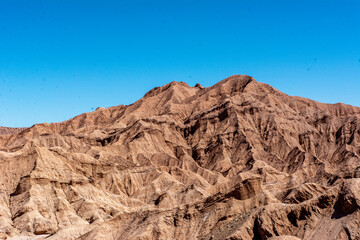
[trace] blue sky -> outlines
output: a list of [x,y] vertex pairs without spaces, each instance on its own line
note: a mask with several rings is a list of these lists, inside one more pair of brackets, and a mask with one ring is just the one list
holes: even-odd
[[360,1],[305,0],[279,1],[258,0],[236,1],[185,1],[152,0],[147,1],[43,0],[0,0],[0,126],[25,127],[38,123],[62,121],[82,113],[91,111],[100,106],[105,107],[131,103],[142,97],[151,88],[162,85],[174,80],[187,82],[190,86],[199,83],[205,86],[210,86],[223,79],[234,74],[249,74],[259,81],[267,83],[288,94],[301,96],[328,103],[340,102],[360,106]]

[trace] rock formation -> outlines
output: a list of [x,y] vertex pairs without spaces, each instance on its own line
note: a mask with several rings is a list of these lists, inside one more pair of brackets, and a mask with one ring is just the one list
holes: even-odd
[[26,128],[18,128],[2,127],[0,125],[0,135],[4,135],[13,134],[21,131],[25,129]]
[[309,239],[360,239],[360,108],[343,104],[325,104],[299,97],[289,96],[248,76],[237,75],[228,78],[211,87],[204,88],[199,84],[193,88],[182,82],[174,82],[151,90],[141,99],[131,105],[97,109],[60,123],[38,124],[18,132],[0,136],[0,239],[122,239]]

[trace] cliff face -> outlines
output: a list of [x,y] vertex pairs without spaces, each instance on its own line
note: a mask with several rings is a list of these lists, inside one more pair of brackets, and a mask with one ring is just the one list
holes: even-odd
[[188,239],[266,239],[288,235],[287,239],[360,239],[360,108],[342,104],[323,104],[307,99],[289,96],[248,76],[238,75],[226,79],[207,89],[199,85],[190,88],[186,83],[174,82],[152,90],[132,105],[98,109],[61,123],[40,124],[11,135],[3,135],[0,139],[0,238],[26,236],[36,239]]

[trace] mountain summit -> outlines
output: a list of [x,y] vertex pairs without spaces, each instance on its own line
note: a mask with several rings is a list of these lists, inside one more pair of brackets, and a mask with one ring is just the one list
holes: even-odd
[[130,239],[353,239],[360,239],[360,108],[343,104],[326,104],[299,97],[289,96],[246,75],[234,75],[206,89],[199,84],[193,87],[183,82],[173,82],[151,90],[141,99],[130,105],[101,108],[60,123],[38,124],[30,128],[4,132],[0,139],[0,239]]

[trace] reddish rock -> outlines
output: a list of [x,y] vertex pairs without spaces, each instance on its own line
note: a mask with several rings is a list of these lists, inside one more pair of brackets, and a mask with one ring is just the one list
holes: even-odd
[[203,88],[200,84],[193,87],[181,82],[173,82],[150,91],[141,99],[131,105],[101,108],[60,123],[38,124],[26,129],[6,131],[2,128],[0,139],[0,238],[27,239],[250,239],[360,239],[360,198],[359,194],[360,158],[360,108],[343,104],[324,104],[303,98],[289,96],[248,76],[237,75],[226,79],[211,87]]

